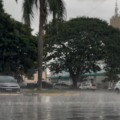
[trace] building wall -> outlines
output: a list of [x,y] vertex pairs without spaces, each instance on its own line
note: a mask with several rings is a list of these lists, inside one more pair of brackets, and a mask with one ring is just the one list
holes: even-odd
[[115,28],[116,28],[120,29],[120,16],[113,16],[110,20],[110,25],[111,25]]
[[[37,71],[33,76],[33,78],[29,79],[27,77],[23,76],[23,79],[25,83],[37,83],[38,73]],[[42,73],[42,80],[46,80],[47,79],[47,75],[45,71]]]

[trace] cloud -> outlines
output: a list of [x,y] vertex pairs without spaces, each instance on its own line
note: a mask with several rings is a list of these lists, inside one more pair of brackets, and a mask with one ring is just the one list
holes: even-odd
[[[65,5],[67,10],[67,20],[71,18],[79,17],[81,16],[96,17],[107,21],[108,23],[109,21],[109,19],[114,15],[115,3],[117,1],[113,0],[63,0],[65,1]],[[22,21],[22,4],[23,0],[18,0],[18,4],[16,4],[15,0],[3,0],[5,9],[7,13],[11,14],[13,18],[14,18],[19,21]],[[37,14],[36,13],[35,18],[32,22],[32,28],[36,30],[34,31],[38,31],[39,14]],[[118,1],[118,6],[119,8],[120,1]]]

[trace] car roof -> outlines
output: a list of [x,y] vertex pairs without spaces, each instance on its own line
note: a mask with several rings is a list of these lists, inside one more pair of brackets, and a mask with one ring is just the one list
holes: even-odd
[[12,80],[17,81],[14,77],[10,76],[0,76],[0,81],[9,81],[11,80],[14,81]]

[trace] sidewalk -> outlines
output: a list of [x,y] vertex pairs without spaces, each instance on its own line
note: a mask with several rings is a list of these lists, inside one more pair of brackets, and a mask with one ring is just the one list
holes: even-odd
[[15,96],[16,95],[31,96],[71,96],[76,95],[74,96],[79,95],[80,95],[80,91],[76,91],[72,90],[74,91],[70,90],[44,90],[40,91],[40,92],[33,89],[21,89],[21,92],[19,93],[10,92],[0,93],[0,95],[11,95]]

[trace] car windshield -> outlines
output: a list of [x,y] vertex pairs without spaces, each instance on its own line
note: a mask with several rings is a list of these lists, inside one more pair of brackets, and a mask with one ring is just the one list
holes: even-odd
[[17,82],[17,80],[10,76],[0,76],[0,83],[12,83],[10,82],[15,83]]

